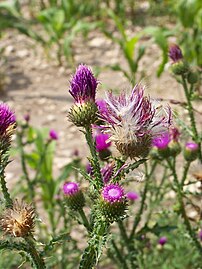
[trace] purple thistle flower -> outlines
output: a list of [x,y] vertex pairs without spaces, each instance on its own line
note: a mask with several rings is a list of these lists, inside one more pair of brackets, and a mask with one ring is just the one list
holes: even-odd
[[49,136],[51,140],[58,140],[58,135],[56,131],[52,129],[49,131]]
[[66,200],[68,206],[73,210],[79,210],[84,207],[85,203],[85,199],[83,194],[81,190],[79,189],[79,185],[77,183],[73,182],[65,182],[63,186],[63,192],[65,196],[65,200]]
[[163,149],[167,148],[170,141],[170,137],[169,133],[165,132],[167,133],[165,133],[158,137],[155,137],[152,141],[152,145],[157,147],[159,149]]
[[69,91],[75,100],[76,103],[78,104],[82,104],[88,101],[92,101],[95,102],[95,98],[96,90],[98,83],[98,82],[94,76],[93,75],[92,71],[86,65],[80,64],[76,71],[76,72],[72,79],[70,83],[70,89]]
[[198,234],[198,236],[201,242],[202,240],[202,229],[201,229]]
[[139,194],[138,194],[135,192],[130,191],[130,192],[127,193],[126,196],[129,200],[134,201],[138,200],[139,198]]
[[109,136],[110,138],[109,134],[98,133],[95,135],[96,147],[96,151],[99,152],[109,148],[111,146],[111,142],[109,140]]
[[29,115],[28,113],[24,115],[24,120],[28,123],[30,120],[30,113]]
[[100,115],[102,116],[102,114],[104,114],[107,110],[107,104],[104,99],[98,99],[100,100],[96,100],[96,104],[97,104]]
[[63,187],[63,191],[65,195],[70,196],[72,196],[78,193],[79,192],[79,188],[77,183],[73,182],[68,182],[64,183]]
[[173,62],[174,63],[175,63],[183,59],[183,57],[181,49],[176,44],[172,44],[172,46],[171,44],[169,48],[169,52],[168,54],[170,58]]
[[171,123],[171,111],[169,107],[166,109],[161,107],[155,102],[153,102],[148,98],[144,96],[144,88],[140,85],[136,85],[132,91],[131,95],[129,96],[125,93],[123,93],[118,97],[113,96],[112,93],[108,93],[106,101],[107,105],[107,110],[103,113],[102,117],[108,124],[107,130],[111,135],[110,140],[115,142],[117,149],[124,155],[128,157],[133,158],[147,155],[152,143],[152,139],[156,137],[161,135],[167,131]]
[[199,146],[198,145],[197,143],[193,142],[187,142],[185,146],[186,150],[193,151],[198,151]]
[[184,156],[186,160],[191,162],[192,161],[196,160],[198,156],[198,151],[199,147],[197,143],[193,142],[187,142],[184,149]]
[[0,136],[4,135],[5,134],[7,129],[11,126],[12,126],[16,123],[16,119],[15,115],[10,109],[7,104],[3,103],[1,103],[0,106]]
[[87,163],[86,167],[86,171],[89,175],[93,175],[93,169],[90,163]]
[[101,170],[101,172],[103,179],[104,184],[107,184],[110,180],[113,174],[114,170],[114,163],[112,162],[113,163],[106,164]]
[[164,236],[165,237],[161,237],[158,241],[158,243],[162,246],[164,246],[167,242],[167,238]]
[[120,185],[116,184],[109,184],[111,185],[104,186],[102,190],[102,196],[105,201],[110,203],[111,204],[115,203],[116,202],[122,202],[124,200],[125,196],[123,188]]

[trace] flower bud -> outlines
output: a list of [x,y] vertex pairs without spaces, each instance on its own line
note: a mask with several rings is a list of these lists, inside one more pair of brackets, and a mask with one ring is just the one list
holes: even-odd
[[189,71],[189,67],[188,63],[187,63],[183,60],[172,64],[171,67],[171,71],[176,75],[181,75],[185,74]]
[[179,142],[173,140],[173,142],[172,140],[169,144],[170,156],[173,156],[174,157],[178,155],[181,151],[181,147]]
[[158,155],[163,158],[166,158],[170,156],[170,150],[168,146],[168,145],[170,141],[170,137],[168,132],[165,133],[160,136],[153,139],[152,141],[153,147],[154,145],[157,149]]
[[85,203],[85,199],[83,194],[79,188],[78,184],[74,182],[66,182],[63,186],[63,192],[65,196],[67,204],[72,210],[76,210],[77,211],[84,207]]
[[198,82],[199,78],[199,76],[197,72],[191,71],[190,71],[187,76],[187,79],[190,84],[194,84]]
[[49,131],[49,136],[50,140],[58,140],[58,135],[56,131],[52,129]]
[[188,69],[189,71],[189,66],[184,60],[182,52],[180,48],[180,47],[175,44],[171,44],[169,48],[169,54],[168,52],[169,57],[172,61],[172,65],[171,68],[172,72],[176,75],[181,75],[187,73]]
[[127,193],[126,196],[129,201],[131,201],[131,203],[132,203],[139,199],[139,194],[135,192],[130,191],[130,192]]
[[164,236],[162,237],[158,240],[158,243],[162,246],[164,246],[167,242],[167,238]]
[[90,102],[88,102],[81,104],[74,104],[70,109],[68,116],[71,122],[73,122],[76,126],[81,127],[87,127],[91,125],[92,124],[96,123],[97,119],[98,119],[97,114],[98,111],[97,106],[94,102],[88,101]]
[[101,196],[100,207],[102,215],[104,215],[107,221],[111,222],[116,221],[123,219],[126,215],[127,204],[126,199],[123,188],[120,185],[116,184],[111,184],[103,187]]
[[185,160],[190,161],[190,162],[196,160],[198,156],[198,150],[199,148],[197,143],[193,142],[189,142],[187,143],[186,143],[184,151],[184,156]]

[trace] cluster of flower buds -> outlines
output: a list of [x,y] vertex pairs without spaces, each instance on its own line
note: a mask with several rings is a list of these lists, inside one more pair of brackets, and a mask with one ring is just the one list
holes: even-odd
[[67,204],[72,210],[78,211],[83,208],[85,204],[85,200],[84,196],[82,192],[79,188],[79,185],[77,183],[73,182],[65,182],[63,186],[63,192],[65,196]]
[[79,65],[78,69],[77,70],[70,83],[70,88],[69,92],[73,97],[75,101],[74,105],[71,108],[69,114],[69,118],[76,126],[81,127],[87,127],[97,122],[98,116],[98,110],[97,106],[95,102],[96,89],[98,84],[98,82],[94,76],[93,76],[92,72],[87,66],[83,65]]

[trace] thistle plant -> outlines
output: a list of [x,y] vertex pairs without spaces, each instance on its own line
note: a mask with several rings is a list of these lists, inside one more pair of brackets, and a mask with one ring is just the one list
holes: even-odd
[[0,106],[0,167],[1,187],[5,202],[4,204],[5,206],[4,212],[0,215],[0,224],[1,230],[8,234],[12,236],[17,237],[23,238],[25,242],[20,243],[14,242],[1,241],[0,245],[4,247],[4,248],[17,249],[25,252],[30,258],[32,263],[35,268],[45,268],[45,265],[43,259],[37,251],[33,242],[33,238],[32,234],[34,227],[34,210],[31,206],[27,205],[23,202],[13,201],[9,192],[6,185],[5,169],[9,162],[9,151],[11,144],[11,139],[15,129],[16,124],[16,120],[15,115],[7,105],[2,103]]
[[[135,250],[122,222],[127,216],[127,197],[125,193],[124,188],[120,185],[125,173],[124,169],[126,166],[125,162],[128,158],[133,159],[147,156],[152,146],[152,139],[157,136],[165,133],[171,124],[171,111],[169,107],[161,109],[153,102],[149,98],[144,96],[144,87],[137,84],[130,95],[123,93],[118,97],[113,96],[112,93],[108,93],[105,101],[100,102],[95,100],[96,89],[98,84],[90,69],[86,66],[80,65],[77,70],[70,83],[70,94],[74,97],[75,103],[70,110],[69,115],[69,119],[77,126],[83,129],[91,154],[90,162],[91,166],[91,176],[83,174],[84,178],[88,180],[90,185],[91,199],[93,199],[93,206],[91,210],[89,224],[90,229],[88,229],[89,235],[88,245],[82,256],[80,268],[92,268],[97,264],[110,233],[110,223],[117,222],[121,233],[125,242],[128,246],[128,250],[135,254]],[[126,160],[121,162],[118,160],[106,165],[102,169],[97,153],[107,148],[113,141],[123,158]],[[97,133],[94,140],[92,134],[92,124],[102,123],[102,126],[97,129],[102,131]],[[73,195],[67,195],[72,202],[77,192]],[[134,266],[133,256],[131,256],[131,265]],[[131,169],[135,168],[133,163]],[[72,209],[76,209],[69,204]]]
[[[0,242],[0,249],[8,249],[15,250],[24,255],[34,268],[68,268],[90,269],[108,261],[123,269],[151,268],[156,266],[156,259],[160,260],[160,265],[175,264],[180,255],[175,254],[175,250],[185,253],[181,262],[183,269],[193,263],[196,268],[200,268],[202,246],[201,245],[201,212],[197,202],[201,194],[197,184],[201,182],[201,174],[191,174],[191,169],[200,158],[201,144],[201,137],[196,124],[191,92],[187,101],[187,108],[190,118],[190,127],[182,128],[187,124],[175,118],[170,107],[154,100],[145,94],[145,87],[140,84],[135,85],[131,92],[123,91],[116,95],[111,92],[106,92],[106,98],[102,100],[96,98],[99,82],[88,65],[80,64],[71,79],[69,92],[73,98],[73,104],[68,113],[68,118],[84,135],[89,148],[88,172],[83,165],[76,149],[72,157],[72,162],[66,164],[56,177],[53,172],[53,160],[55,144],[60,138],[54,129],[38,130],[31,126],[30,117],[24,117],[24,121],[18,124],[17,143],[21,159],[23,174],[13,193],[8,191],[4,171],[9,159],[11,139],[16,123],[14,114],[5,103],[1,105],[0,133],[1,143],[1,184],[4,199],[0,215],[0,228],[3,238]],[[194,84],[190,77],[190,70],[179,47],[172,46],[169,54],[172,61],[171,69],[184,87],[183,76],[187,85],[190,85],[190,91],[194,92]],[[24,200],[16,198],[19,193],[24,193]],[[196,215],[190,215],[190,207],[194,208]],[[38,221],[46,213],[45,221]],[[181,167],[183,162],[183,172],[178,167],[179,162]],[[76,240],[72,235],[76,228]],[[195,255],[190,258],[189,251]],[[176,127],[176,122],[181,123]],[[168,257],[172,257],[172,263]]]

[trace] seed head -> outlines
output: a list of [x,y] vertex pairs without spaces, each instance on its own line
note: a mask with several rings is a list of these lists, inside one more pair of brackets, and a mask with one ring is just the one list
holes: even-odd
[[144,157],[148,154],[152,144],[152,139],[158,136],[167,131],[171,123],[171,112],[170,108],[164,108],[155,102],[151,102],[150,98],[144,96],[144,89],[141,85],[136,85],[132,92],[130,96],[123,92],[120,96],[116,97],[111,93],[108,93],[106,101],[107,105],[107,110],[103,113],[102,117],[108,125],[106,130],[110,135],[110,140],[114,142],[117,148],[121,154],[132,159],[138,157]]
[[19,202],[18,200],[14,200],[13,207],[11,208],[6,209],[4,213],[0,217],[0,225],[3,231],[7,234],[9,234],[15,237],[24,237],[28,235],[33,232],[34,226],[34,221],[35,215],[34,208],[30,205],[27,204],[23,201]]

